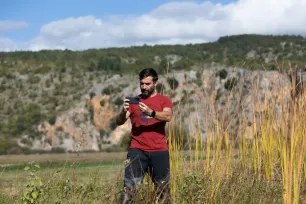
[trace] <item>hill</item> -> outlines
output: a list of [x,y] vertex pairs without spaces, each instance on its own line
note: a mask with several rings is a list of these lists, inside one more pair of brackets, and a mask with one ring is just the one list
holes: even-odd
[[[20,148],[20,144],[24,144],[24,147],[35,146],[36,139],[47,141],[49,145],[63,143],[65,138],[69,138],[73,135],[81,141],[83,135],[73,133],[77,127],[81,130],[86,129],[92,134],[102,136],[106,135],[110,136],[112,128],[112,118],[122,103],[123,94],[137,92],[137,77],[133,78],[143,67],[154,67],[164,76],[164,84],[167,84],[167,94],[177,95],[177,101],[187,94],[182,87],[184,76],[190,76],[189,85],[194,86],[203,91],[203,70],[214,68],[217,73],[221,69],[226,70],[231,67],[243,67],[246,71],[259,70],[277,70],[276,60],[282,68],[286,68],[288,61],[300,68],[304,68],[306,63],[306,38],[301,36],[288,36],[238,35],[222,37],[215,42],[199,44],[178,45],[134,46],[126,48],[93,49],[84,51],[58,50],[45,50],[37,52],[28,51],[8,52],[0,52],[0,102],[2,106],[0,113],[0,153],[7,153]],[[107,110],[108,120],[101,122],[94,120],[95,113],[89,107],[97,102]],[[52,131],[63,130],[56,140],[46,136],[40,129]],[[74,124],[69,130],[58,124],[70,124],[73,117]],[[174,78],[165,77],[167,72],[169,76],[176,74]],[[49,123],[43,127],[39,126],[45,121]],[[92,121],[92,127],[83,121]],[[167,62],[170,62],[170,69],[166,70]],[[79,116],[77,110],[85,114]],[[224,77],[223,84],[229,79]],[[177,87],[172,87],[178,80]],[[132,78],[136,83],[131,85]]]

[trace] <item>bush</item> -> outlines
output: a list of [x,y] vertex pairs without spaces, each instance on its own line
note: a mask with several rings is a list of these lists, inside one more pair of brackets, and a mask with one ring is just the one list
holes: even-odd
[[114,103],[115,103],[115,105],[119,106],[123,105],[124,102],[122,98],[118,97],[117,97]]
[[102,90],[102,92],[101,93],[106,95],[110,95],[111,94],[113,90],[113,86],[111,85],[106,87]]
[[156,86],[156,89],[158,93],[163,93],[161,92],[165,91],[166,88],[164,84],[160,83],[159,82]]
[[132,138],[130,134],[130,132],[128,132],[124,134],[121,138],[120,143],[120,147],[125,148],[123,149],[128,150],[130,146]]
[[197,71],[196,74],[196,79],[195,83],[196,83],[198,87],[201,87],[203,83],[202,80],[202,75],[200,71]]
[[224,85],[225,89],[230,90],[231,90],[236,86],[238,82],[236,78],[234,77],[232,78],[227,80]]
[[17,145],[15,141],[13,141],[13,139],[6,138],[4,137],[5,138],[0,138],[0,155],[5,154],[6,154],[10,151],[9,150],[15,147],[17,147]]
[[122,69],[122,63],[120,57],[114,56],[104,56],[100,58],[97,69],[99,70],[111,73],[120,73]]
[[90,99],[91,99],[97,95],[93,92],[92,92],[88,95],[90,95]]
[[51,113],[53,114],[50,114],[48,121],[50,125],[54,125],[56,121],[57,116],[56,113]]
[[94,63],[91,63],[87,68],[88,71],[90,72],[94,72],[95,71],[95,67],[96,67]]
[[[165,74],[171,71],[171,63],[164,57],[163,57],[160,62],[158,68],[157,66],[157,71],[160,73]],[[169,62],[169,67],[168,68],[168,64]]]
[[105,105],[105,101],[102,99],[100,102],[100,106],[103,107]]
[[217,72],[217,77],[218,75],[221,79],[225,79],[226,78],[228,74],[226,70],[224,69],[221,70]]
[[115,117],[111,119],[110,124],[110,128],[111,130],[115,130],[117,126],[116,121],[116,117]]
[[171,89],[174,90],[178,88],[179,82],[173,77],[170,78],[169,76],[167,79],[167,81]]
[[28,81],[28,83],[32,84],[36,84],[40,82],[40,77],[35,75],[30,75],[27,81]]
[[184,58],[183,58],[179,60],[174,64],[175,69],[183,69],[188,70],[193,64],[194,66],[194,62],[191,60]]
[[28,133],[34,132],[34,126],[39,124],[42,120],[46,118],[44,114],[41,111],[41,109],[39,105],[35,104],[29,104],[25,110],[15,119],[11,120],[9,125],[11,126],[10,130],[10,134],[13,136],[18,136],[23,133],[25,132]]

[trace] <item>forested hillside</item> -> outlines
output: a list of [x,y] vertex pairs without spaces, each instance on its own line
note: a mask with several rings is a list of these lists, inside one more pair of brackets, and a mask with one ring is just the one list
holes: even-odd
[[[219,38],[218,41],[214,42],[199,44],[177,45],[161,45],[149,46],[147,45],[122,48],[92,49],[83,51],[58,50],[33,52],[28,51],[4,53],[0,51],[1,61],[6,61],[8,66],[21,62],[25,66],[15,67],[15,71],[40,73],[44,73],[51,70],[47,68],[59,69],[66,66],[74,66],[82,68],[86,71],[124,72],[137,71],[144,66],[154,66],[168,55],[177,55],[181,57],[173,66],[179,68],[188,68],[194,64],[215,62],[233,66],[238,66],[245,63],[248,68],[264,69],[274,69],[275,65],[274,60],[276,59],[281,62],[283,60],[289,60],[300,65],[304,65],[306,54],[306,38],[301,36],[294,36],[284,35],[278,36],[256,35],[239,35],[235,36],[227,36]],[[41,63],[45,63],[43,68],[34,68]],[[5,74],[4,64],[2,65],[1,76]]]
[[[144,67],[154,67],[161,73],[194,70],[199,73],[212,63],[233,67],[248,69],[277,70],[276,60],[280,67],[287,68],[288,61],[297,66],[304,69],[306,64],[306,38],[301,36],[288,36],[238,35],[221,37],[218,41],[203,44],[142,46],[122,48],[94,49],[80,51],[62,50],[47,50],[36,52],[27,51],[13,52],[0,52],[0,103],[2,107],[0,111],[0,153],[15,145],[15,139],[25,134],[34,138],[39,135],[36,126],[46,119],[51,124],[55,123],[57,115],[69,109],[76,103],[86,100],[86,96],[90,95],[89,91],[92,87],[103,83],[115,74],[123,75],[136,74]],[[119,92],[130,82],[126,81],[119,85],[100,90],[100,93],[109,94]],[[120,96],[115,96],[110,99],[119,107],[122,102]],[[171,69],[166,70],[168,61]]]

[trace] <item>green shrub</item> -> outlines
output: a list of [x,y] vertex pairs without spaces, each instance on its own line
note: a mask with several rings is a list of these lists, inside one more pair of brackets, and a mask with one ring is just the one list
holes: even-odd
[[193,64],[194,66],[194,62],[188,59],[184,58],[181,59],[176,62],[175,63],[174,65],[175,69],[181,69],[188,70]]
[[28,133],[35,132],[34,129],[35,129],[35,125],[38,125],[42,120],[46,118],[45,114],[43,114],[39,105],[32,103],[34,104],[29,104],[26,108],[17,118],[10,121],[11,124],[8,124],[11,126],[10,133],[13,136],[18,136],[23,133],[25,132]]
[[112,85],[110,85],[106,87],[101,91],[101,94],[110,95],[113,93],[119,93],[123,90],[118,86],[119,87],[115,87]]
[[128,150],[130,146],[132,139],[131,134],[130,136],[130,132],[126,132],[121,138],[120,143],[120,147],[125,148],[123,149]]
[[51,113],[48,119],[48,121],[50,125],[54,125],[56,121],[57,116],[56,113]]
[[115,103],[115,105],[119,106],[123,105],[124,102],[122,98],[118,97],[117,97],[114,103]]
[[221,70],[217,72],[217,76],[221,77],[219,78],[221,79],[225,79],[226,78],[228,74],[226,70],[224,69]]
[[116,117],[115,117],[111,119],[110,124],[110,128],[111,130],[115,130],[117,126],[116,121]]
[[17,147],[17,144],[15,140],[14,142],[14,139],[7,137],[3,137],[1,138],[0,139],[0,155],[5,154],[7,154],[9,150],[15,147]]
[[165,91],[166,88],[164,84],[160,83],[159,82],[156,86],[156,89],[158,93],[163,93],[161,92]]
[[102,129],[98,132],[100,132],[100,137],[102,141],[103,139],[103,137],[106,133],[107,132],[103,129]]
[[196,83],[198,87],[201,87],[203,83],[202,80],[202,75],[200,71],[197,71],[196,74],[196,79],[195,83]]
[[231,90],[237,85],[238,81],[235,77],[233,77],[229,79],[225,82],[224,86],[226,88],[224,89]]
[[173,77],[169,77],[168,76],[167,81],[171,89],[174,90],[178,88],[179,82]]
[[27,81],[28,83],[32,84],[36,84],[40,82],[40,77],[36,75],[30,75]]
[[120,57],[114,56],[104,56],[100,58],[98,65],[98,70],[103,71],[110,73],[120,73],[122,69],[122,63]]
[[[160,73],[165,74],[169,72],[171,72],[171,63],[164,57],[163,57],[160,62],[158,68],[157,66],[157,71]],[[168,68],[168,64],[169,62],[169,67]]]
[[113,86],[112,85],[108,85],[110,86],[105,87],[102,91],[101,93],[106,95],[110,95],[111,94],[113,90]]
[[92,92],[89,94],[90,98],[91,99],[97,95],[93,92]]
[[37,170],[41,168],[40,167],[38,164],[34,164],[34,162],[30,162],[29,165],[24,168],[25,171],[29,171],[29,176],[28,174],[29,180],[29,181],[26,186],[26,191],[22,194],[21,201],[26,204],[29,203],[41,203],[39,202],[44,193],[45,189],[43,188],[45,187],[43,183],[41,178],[36,174]]
[[105,105],[105,101],[102,99],[100,102],[101,107],[103,107]]
[[45,87],[48,88],[51,86],[51,82],[50,79],[47,79],[45,82]]

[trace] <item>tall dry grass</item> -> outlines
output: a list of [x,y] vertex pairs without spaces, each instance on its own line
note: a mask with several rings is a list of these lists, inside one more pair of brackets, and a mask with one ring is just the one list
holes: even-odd
[[[194,155],[185,160],[181,150],[181,141],[182,135],[174,135],[170,123],[169,134],[169,140],[171,156],[171,172],[173,176],[171,183],[173,203],[277,203],[294,204],[306,202],[305,183],[306,174],[305,155],[306,125],[306,95],[301,93],[297,95],[296,72],[293,68],[291,77],[292,85],[290,91],[290,97],[285,98],[285,87],[278,87],[277,98],[265,98],[260,100],[258,96],[259,90],[255,83],[251,102],[253,108],[254,122],[240,120],[239,129],[243,130],[247,127],[252,130],[252,139],[242,134],[234,140],[229,136],[228,125],[222,119],[227,118],[215,116],[216,122],[214,127],[207,130],[205,140],[197,129],[194,133],[194,149],[190,149],[189,155]],[[262,111],[254,113],[258,109]],[[259,188],[254,190],[255,185]],[[207,112],[203,114],[212,115]],[[178,120],[174,118],[173,123]]]

